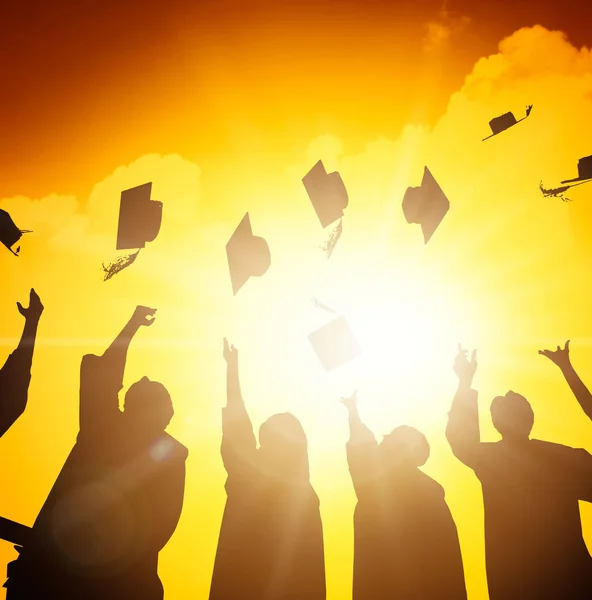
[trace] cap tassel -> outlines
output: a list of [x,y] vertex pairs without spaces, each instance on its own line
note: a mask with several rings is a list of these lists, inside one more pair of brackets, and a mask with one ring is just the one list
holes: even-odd
[[140,251],[139,249],[134,253],[129,255],[121,256],[106,267],[102,263],[102,267],[105,274],[104,281],[107,281],[115,275],[134,263]]
[[327,255],[328,260],[330,258],[337,243],[341,236],[342,232],[342,219],[341,219],[336,227],[331,233],[327,241],[321,248]]

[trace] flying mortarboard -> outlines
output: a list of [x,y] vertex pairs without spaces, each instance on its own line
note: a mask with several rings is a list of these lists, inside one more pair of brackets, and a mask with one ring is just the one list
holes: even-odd
[[154,241],[160,230],[162,218],[162,202],[150,199],[152,182],[144,184],[121,192],[120,208],[116,250],[145,248],[146,242]]
[[121,192],[116,250],[138,249],[135,253],[121,257],[116,260],[107,267],[103,266],[105,273],[104,279],[107,280],[134,262],[140,250],[145,247],[146,242],[154,241],[160,230],[162,219],[163,202],[149,199],[151,195],[152,181]]
[[345,318],[342,315],[326,324],[308,336],[310,342],[325,371],[329,371],[342,365],[354,359],[362,353],[362,349],[350,328]]
[[233,292],[234,296],[252,276],[262,276],[268,269],[271,263],[271,257],[269,247],[265,239],[253,235],[249,214],[247,212],[227,244],[226,249]]
[[343,216],[343,209],[347,207],[348,203],[348,196],[347,191],[339,173],[337,172],[327,173],[320,159],[309,172],[304,176],[302,180],[323,229]]
[[24,233],[30,233],[30,230],[22,230],[18,228],[8,213],[0,208],[0,242],[13,254],[17,257],[20,250],[20,245],[15,252],[12,248]]
[[493,119],[489,122],[490,127],[493,133],[482,140],[482,142],[506,130],[527,118],[530,114],[532,109],[532,104],[526,107],[526,116],[517,120],[512,112],[505,113],[500,116]]
[[450,204],[447,198],[427,167],[425,166],[422,182],[420,187],[409,187],[406,191],[403,199],[402,206],[405,217],[408,223],[417,223],[421,225],[424,237],[425,245],[428,242],[448,211]]
[[561,182],[562,184],[571,183],[592,179],[592,155],[586,157],[580,158],[578,162],[578,177],[574,179],[566,180]]

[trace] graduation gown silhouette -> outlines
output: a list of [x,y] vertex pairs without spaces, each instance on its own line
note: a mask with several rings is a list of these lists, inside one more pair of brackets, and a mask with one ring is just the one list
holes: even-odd
[[80,430],[77,440],[33,526],[31,538],[16,561],[8,565],[7,600],[86,600],[123,599],[163,600],[163,588],[157,573],[158,554],[175,530],[182,508],[187,450],[168,434],[146,439],[131,429],[119,409],[118,394],[122,386],[122,367],[113,366],[106,355],[101,357],[87,355],[82,360],[80,395]]
[[487,578],[491,600],[581,600],[592,598],[592,560],[583,539],[578,500],[592,501],[592,456],[584,450],[533,439],[518,441],[503,440],[495,443],[479,442],[477,391],[457,392],[449,417],[447,437],[456,457],[473,470],[482,484],[484,507]]
[[299,462],[305,468],[292,474],[287,467],[284,478],[268,471],[257,447],[252,427],[243,402],[223,409],[223,437],[221,451],[223,462],[228,475],[226,484],[227,500],[222,521],[209,600],[278,600],[282,599],[321,600],[326,599],[323,535],[318,498],[309,481],[307,454]]
[[371,431],[360,422],[346,447],[349,468],[358,501],[354,512],[354,561],[353,600],[403,599],[408,600],[467,600],[463,566],[457,530],[446,501],[443,487],[416,467],[395,468],[387,466],[381,458],[378,445]]

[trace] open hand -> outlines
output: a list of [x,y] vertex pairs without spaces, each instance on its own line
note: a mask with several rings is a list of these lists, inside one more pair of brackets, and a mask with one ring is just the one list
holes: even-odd
[[458,353],[455,360],[453,368],[459,379],[459,383],[464,386],[470,387],[477,367],[477,362],[476,358],[477,350],[472,350],[471,360],[469,361],[467,357],[467,350],[464,350],[460,344],[458,344]]
[[223,355],[225,360],[229,365],[238,363],[238,350],[234,346],[229,344],[226,338],[224,338],[224,346]]
[[558,345],[556,351],[546,350],[539,350],[538,354],[545,356],[562,369],[570,365],[569,347],[570,341],[569,339],[565,344],[564,348],[562,348]]
[[155,318],[154,316],[157,310],[157,309],[150,308],[145,306],[137,306],[131,320],[133,323],[139,326],[150,326],[154,322]]
[[340,401],[350,412],[356,410],[357,408],[357,389],[351,396],[347,397],[341,397]]
[[44,307],[39,297],[33,288],[30,291],[30,299],[28,308],[24,308],[20,302],[17,302],[17,307],[21,315],[23,315],[26,319],[33,318],[39,319],[44,309]]

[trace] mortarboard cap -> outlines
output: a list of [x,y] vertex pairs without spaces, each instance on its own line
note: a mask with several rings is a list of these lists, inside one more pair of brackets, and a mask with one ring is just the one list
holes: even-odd
[[4,540],[13,544],[24,546],[30,537],[31,533],[31,528],[6,518],[0,516],[0,539]]
[[309,335],[309,340],[325,371],[328,371],[338,367],[354,359],[362,353],[362,349],[350,328],[345,318],[340,316]]
[[563,184],[570,183],[592,179],[592,155],[579,159],[578,164],[578,177],[574,179],[564,181],[560,182]]
[[312,204],[321,224],[325,228],[343,216],[343,210],[348,206],[348,196],[347,191],[339,173],[338,172],[326,173],[325,169],[320,159],[309,172],[304,176],[302,180]]
[[402,206],[405,217],[408,223],[417,223],[421,225],[425,243],[428,242],[448,211],[450,204],[447,198],[434,178],[426,165],[424,172],[422,182],[420,187],[409,187],[406,191],[403,199]]
[[28,231],[19,229],[10,216],[8,212],[0,209],[0,242],[17,257],[20,247],[15,252],[12,248],[21,237],[23,233],[28,233]]
[[248,280],[251,276],[262,276],[269,268],[271,261],[269,246],[264,238],[253,236],[249,213],[246,213],[241,222],[226,245],[227,256],[233,292],[234,296]]
[[529,116],[532,109],[532,105],[529,105],[526,110],[526,116],[517,120],[512,112],[505,113],[491,120],[489,123],[492,133],[481,141],[484,141],[508,129]]
[[123,191],[121,196],[116,250],[144,248],[146,243],[154,240],[159,232],[162,219],[162,202],[150,199],[152,183],[151,182]]

